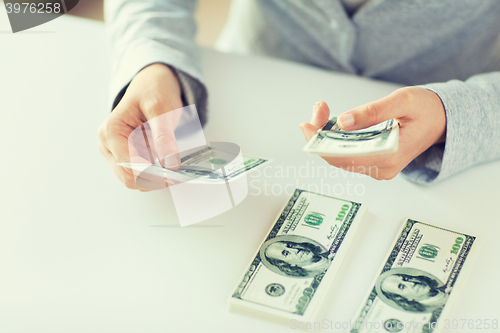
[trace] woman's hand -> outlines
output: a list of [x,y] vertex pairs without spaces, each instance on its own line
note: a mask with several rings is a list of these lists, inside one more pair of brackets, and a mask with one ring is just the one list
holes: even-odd
[[[444,142],[446,137],[446,117],[444,107],[438,95],[431,91],[420,87],[406,87],[397,90],[384,98],[357,107],[340,115],[337,120],[339,125],[343,130],[350,131],[366,128],[390,119],[396,119],[399,124],[399,147],[397,152],[384,154],[353,157],[323,157],[330,165],[354,172],[362,173],[377,179],[392,179],[413,160],[434,144]],[[321,128],[325,125],[329,117],[329,109],[325,102],[318,102],[314,107],[311,123],[302,123],[300,127],[307,141]]]
[[[152,64],[139,72],[132,80],[121,101],[101,125],[98,131],[100,141],[99,148],[118,177],[129,189],[145,190],[166,188],[165,180],[141,174],[139,179],[132,170],[119,166],[118,163],[154,163],[148,155],[140,154],[136,149],[129,151],[129,137],[134,130],[139,128],[147,122],[147,126],[152,142],[148,142],[156,156],[160,159],[163,166],[172,169],[177,169],[180,164],[178,156],[178,148],[174,133],[180,117],[180,112],[169,112],[182,108],[181,91],[178,80],[174,72],[168,67],[162,64]],[[142,135],[134,135],[140,139]]]

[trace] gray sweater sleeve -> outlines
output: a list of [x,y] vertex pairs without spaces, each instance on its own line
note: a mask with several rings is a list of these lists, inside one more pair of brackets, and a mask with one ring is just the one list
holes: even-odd
[[475,75],[465,81],[452,80],[444,83],[434,83],[421,86],[436,93],[441,99],[445,109],[447,121],[446,143],[434,145],[410,163],[403,171],[403,175],[410,180],[422,184],[433,184],[474,165],[494,160],[500,158],[500,71],[491,73]]
[[110,103],[112,109],[117,105],[123,96],[130,82],[137,73],[145,67],[154,63],[163,63],[173,68],[179,78],[184,105],[196,104],[201,123],[204,124],[206,120],[207,93],[201,71],[199,57],[199,50],[194,41],[196,26],[194,16],[197,0],[113,0],[105,2],[105,12],[112,62],[112,72],[110,89],[111,97]]

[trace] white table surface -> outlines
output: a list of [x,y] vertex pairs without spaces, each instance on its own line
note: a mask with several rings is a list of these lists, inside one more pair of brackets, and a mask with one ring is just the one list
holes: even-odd
[[[107,91],[110,63],[102,24],[77,18],[63,17],[23,33],[11,34],[5,13],[0,10],[0,107],[2,118],[1,140],[0,303],[0,333],[156,332],[292,332],[291,328],[228,312],[228,298],[288,195],[276,192],[288,184],[319,185],[323,179],[311,174],[300,177],[278,175],[280,168],[290,166],[310,170],[326,164],[319,158],[302,153],[304,138],[298,127],[300,122],[309,120],[314,102],[325,99],[336,115],[356,105],[384,96],[395,89],[394,85],[264,58],[225,55],[210,51],[203,51],[203,65],[210,92],[210,116],[204,133],[209,141],[229,141],[239,144],[244,154],[271,158],[275,161],[266,171],[275,177],[249,174],[250,193],[243,203],[223,214],[191,227],[180,228],[168,190],[145,193],[126,189],[114,175],[97,148],[97,128],[109,112]],[[500,228],[499,217],[500,161],[473,168],[432,187],[417,186],[398,176],[394,180],[381,182],[349,173],[323,180],[325,190],[337,190],[358,185],[358,195],[344,193],[341,197],[370,204],[369,210],[322,308],[321,319],[345,322],[354,316],[382,263],[401,223],[407,217],[482,236],[481,246],[450,319],[500,319],[499,286]],[[266,181],[268,190],[273,184],[275,193],[264,194]]]

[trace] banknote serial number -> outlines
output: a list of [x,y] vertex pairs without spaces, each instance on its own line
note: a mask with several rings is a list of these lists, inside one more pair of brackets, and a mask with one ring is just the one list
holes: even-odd
[[8,14],[13,13],[30,13],[34,14],[36,13],[40,14],[51,13],[55,13],[57,14],[62,12],[61,4],[56,2],[57,3],[13,3],[15,4],[9,3],[5,3],[6,9]]
[[442,321],[445,329],[477,330],[483,330],[495,329],[495,330],[499,328],[499,323],[498,319],[446,319]]

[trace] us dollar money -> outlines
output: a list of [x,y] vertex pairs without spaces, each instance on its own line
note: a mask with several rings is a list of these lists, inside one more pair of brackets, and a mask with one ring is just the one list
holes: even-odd
[[399,126],[396,120],[392,119],[370,127],[365,129],[353,131],[345,131],[340,128],[337,123],[337,118],[333,116],[319,132],[312,137],[306,145],[303,150],[309,153],[316,154],[323,156],[348,156],[371,155],[397,151],[399,138]]
[[[147,174],[155,177],[171,179],[180,182],[203,183],[221,183],[233,180],[245,173],[269,163],[269,159],[240,155],[238,149],[236,150],[227,144],[218,147],[210,146],[206,146],[198,147],[182,153],[180,158],[181,162],[180,167],[176,170],[164,169],[159,162],[152,164],[126,163],[121,163],[118,165],[135,170],[142,174]],[[234,149],[224,149],[225,146]]]
[[445,326],[439,323],[447,316],[458,286],[461,282],[472,260],[478,244],[477,237],[409,219],[404,222],[401,231],[368,296],[357,316],[352,322],[351,333],[372,332],[438,332]]
[[294,319],[305,322],[313,318],[338,268],[365,211],[365,206],[360,203],[319,194],[297,188],[277,218],[234,291],[230,299],[230,308],[235,311],[256,313],[283,321]]
[[212,182],[229,181],[245,173],[258,167],[261,167],[270,161],[268,159],[246,156],[237,157],[234,152],[214,147],[207,146],[185,155],[181,159],[181,165],[177,171],[180,174],[192,177],[201,182]]

